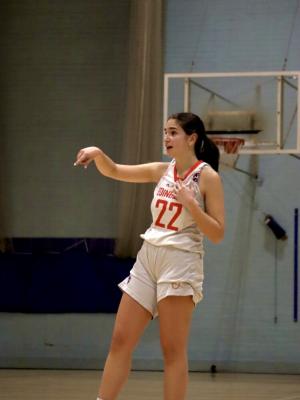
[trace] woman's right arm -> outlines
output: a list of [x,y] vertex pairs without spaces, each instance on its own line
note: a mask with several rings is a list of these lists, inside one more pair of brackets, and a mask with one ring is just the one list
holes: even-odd
[[168,163],[161,162],[157,162],[135,165],[129,165],[117,164],[100,149],[96,147],[87,147],[79,151],[74,165],[83,165],[86,169],[90,162],[94,161],[97,168],[102,175],[114,179],[122,181],[139,183],[146,182],[158,182],[161,177],[167,169]]

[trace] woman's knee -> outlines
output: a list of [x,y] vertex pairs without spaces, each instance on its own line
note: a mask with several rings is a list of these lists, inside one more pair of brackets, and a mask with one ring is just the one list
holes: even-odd
[[161,340],[161,347],[163,355],[165,362],[169,362],[169,363],[181,361],[186,359],[187,355],[187,349],[185,345],[172,341],[165,340]]
[[134,344],[127,333],[127,332],[123,331],[120,329],[116,329],[113,333],[111,341],[110,350],[112,352],[123,352],[130,353],[132,352],[134,348]]

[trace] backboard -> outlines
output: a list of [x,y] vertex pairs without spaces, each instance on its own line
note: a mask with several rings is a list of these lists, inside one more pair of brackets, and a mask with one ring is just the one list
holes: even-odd
[[165,74],[164,81],[164,124],[170,114],[182,111],[191,112],[199,115],[203,120],[209,136],[219,135],[231,137],[239,137],[244,140],[244,144],[239,150],[239,154],[300,154],[300,110],[298,106],[300,98],[299,91],[299,85],[300,71],[266,71],[262,72],[203,73],[175,73]]

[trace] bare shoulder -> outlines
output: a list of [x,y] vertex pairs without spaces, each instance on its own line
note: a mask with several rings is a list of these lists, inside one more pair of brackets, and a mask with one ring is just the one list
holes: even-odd
[[201,173],[200,186],[201,193],[203,194],[207,193],[208,190],[213,190],[217,188],[218,187],[222,187],[222,181],[220,176],[212,167],[208,166],[206,166],[202,171]]
[[210,181],[211,180],[221,180],[219,173],[214,170],[213,168],[208,165],[204,168],[203,169],[201,174],[202,178],[202,179]]

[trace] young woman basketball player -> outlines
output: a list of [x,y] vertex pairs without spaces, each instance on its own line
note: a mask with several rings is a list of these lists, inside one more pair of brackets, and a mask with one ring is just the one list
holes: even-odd
[[99,390],[99,400],[111,400],[116,399],[129,374],[131,366],[131,355],[149,321],[158,315],[159,319],[161,345],[164,359],[164,400],[185,400],[188,379],[187,347],[191,318],[194,307],[202,298],[203,271],[203,236],[215,243],[221,242],[224,234],[224,215],[223,192],[221,180],[218,174],[219,151],[206,135],[203,123],[199,117],[191,113],[179,113],[169,117],[164,130],[164,143],[167,153],[172,159],[171,163],[159,162],[137,165],[120,165],[111,160],[103,151],[96,147],[88,147],[79,151],[75,164],[87,167],[92,160],[101,174],[114,179],[129,182],[157,182],[151,207],[153,219],[152,225],[142,236],[144,242],[129,276],[119,285],[123,293],[116,319],[109,353],[105,365]]

